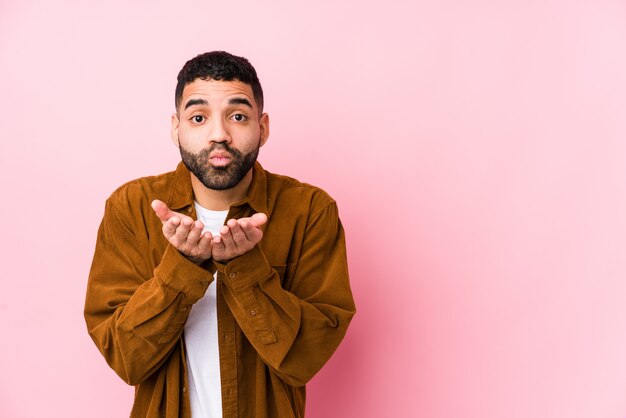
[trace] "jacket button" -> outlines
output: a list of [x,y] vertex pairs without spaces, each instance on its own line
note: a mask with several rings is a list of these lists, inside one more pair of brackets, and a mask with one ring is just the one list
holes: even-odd
[[238,273],[232,272],[228,275],[232,278],[234,278],[238,275],[236,274]]
[[183,392],[186,393],[187,392],[187,388],[185,387],[183,387]]
[[254,316],[258,313],[254,310],[251,310],[250,313],[250,315]]

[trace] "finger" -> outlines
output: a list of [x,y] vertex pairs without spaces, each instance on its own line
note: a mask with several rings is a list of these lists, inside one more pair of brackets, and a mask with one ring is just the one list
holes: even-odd
[[176,233],[177,228],[180,224],[180,219],[177,217],[170,217],[169,220],[163,223],[163,227],[162,229],[165,237],[168,239],[172,238]]
[[196,221],[192,223],[189,233],[187,237],[187,244],[193,247],[197,245],[203,230],[204,226],[202,222],[198,220],[196,220]]
[[182,242],[186,241],[190,232],[194,225],[194,224],[193,220],[183,218],[179,226],[176,231],[176,235]]
[[238,221],[234,219],[230,219],[227,223],[230,232],[234,242],[237,247],[244,245],[247,240],[246,236],[241,227]]
[[223,243],[221,235],[216,235],[212,237],[212,243],[213,253],[220,252],[218,253],[223,253],[224,249],[224,243]]
[[236,245],[235,243],[229,226],[223,226],[220,230],[220,232],[221,240],[225,248],[225,252],[234,252],[236,249]]
[[187,219],[181,219],[180,224],[176,229],[175,233],[169,240],[178,250],[187,253],[187,247],[186,243],[188,235],[193,224],[193,222]]
[[262,231],[258,228],[252,225],[248,220],[244,219],[240,219],[238,222],[242,231],[245,235],[246,239],[254,245],[260,241],[263,235]]
[[176,213],[170,210],[165,203],[159,200],[152,200],[151,206],[158,218],[163,222],[165,222],[172,217],[176,215]]
[[211,255],[212,249],[212,240],[213,236],[212,236],[211,232],[207,231],[201,236],[198,242],[198,250],[200,255],[208,259]]
[[224,244],[220,235],[213,236],[211,245],[212,245],[211,255],[214,260],[220,262],[225,261],[227,258],[225,254],[225,248]]

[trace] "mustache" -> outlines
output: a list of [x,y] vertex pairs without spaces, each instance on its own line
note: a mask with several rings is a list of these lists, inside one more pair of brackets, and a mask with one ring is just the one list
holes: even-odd
[[228,152],[231,156],[236,157],[240,157],[243,155],[240,151],[235,149],[231,147],[225,142],[219,143],[214,143],[207,148],[206,148],[201,151],[201,155],[208,157],[209,154],[215,151],[219,151]]
[[[196,153],[191,153],[181,148],[181,152],[185,152],[195,156],[198,162],[204,165],[208,164],[210,154],[216,151],[227,152],[234,161],[241,161],[243,157],[243,153],[240,151],[231,147],[225,143],[213,143],[208,147],[201,150]],[[220,170],[223,168],[214,168]]]
[[[224,151],[228,152],[232,156],[236,158],[241,158],[243,155],[243,153],[231,147],[225,142],[214,142],[207,148],[205,148],[194,155],[204,160],[204,162],[208,161],[208,157],[210,153],[217,150]],[[180,136],[178,136],[179,142],[180,144]]]

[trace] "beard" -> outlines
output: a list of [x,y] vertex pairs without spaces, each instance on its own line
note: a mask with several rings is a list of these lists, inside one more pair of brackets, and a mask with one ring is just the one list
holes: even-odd
[[[193,153],[179,146],[181,157],[183,162],[190,172],[195,175],[202,184],[209,189],[216,190],[226,190],[235,187],[245,176],[254,165],[257,159],[260,147],[260,138],[259,143],[252,151],[245,153],[231,147],[225,143],[214,143],[209,147],[204,149],[197,153]],[[209,160],[209,156],[212,152],[217,150],[230,153],[231,161],[227,166],[221,167],[215,167],[210,164]]]

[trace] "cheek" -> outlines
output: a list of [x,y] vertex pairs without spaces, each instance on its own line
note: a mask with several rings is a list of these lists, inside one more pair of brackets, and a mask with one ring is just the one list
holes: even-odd
[[241,149],[249,150],[254,149],[259,145],[260,137],[260,127],[256,127],[243,131],[237,136],[238,140],[237,146]]
[[206,144],[205,137],[201,129],[185,129],[182,125],[178,131],[178,136],[179,144],[187,149],[201,148]]
[[258,148],[260,144],[260,140],[259,136],[255,136],[257,137],[251,137],[243,143],[235,147],[237,148],[241,151],[245,153],[248,153]]

